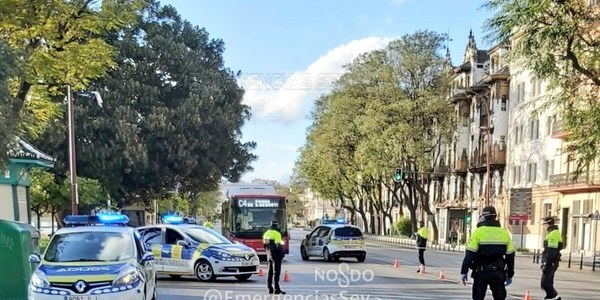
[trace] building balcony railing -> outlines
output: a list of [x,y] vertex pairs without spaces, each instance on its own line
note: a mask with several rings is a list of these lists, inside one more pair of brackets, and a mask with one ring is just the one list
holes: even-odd
[[432,173],[430,176],[432,178],[442,178],[446,176],[450,171],[450,169],[448,166],[442,165],[438,165],[433,168]]
[[566,173],[551,175],[549,177],[549,185],[551,190],[556,192],[565,193],[572,193],[587,192],[600,191],[600,171],[595,171],[593,172],[585,172],[581,174],[577,177],[572,173]]
[[468,168],[468,160],[465,158],[461,158],[463,159],[457,159],[454,163],[452,167],[452,172],[457,173],[466,173]]
[[[486,170],[488,161],[487,158],[487,153],[479,155],[475,152],[471,158],[469,165],[469,169],[474,172],[482,172]],[[501,150],[497,147],[493,147],[496,149],[493,148],[490,163],[490,167],[495,169],[506,165],[506,150]]]
[[558,121],[553,122],[552,127],[552,133],[551,137],[553,138],[557,138],[561,139],[566,137],[568,136],[568,132],[566,129],[562,120],[558,120]]

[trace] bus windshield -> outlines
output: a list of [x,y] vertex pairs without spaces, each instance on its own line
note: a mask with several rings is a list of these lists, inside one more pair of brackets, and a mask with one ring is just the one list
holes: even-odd
[[234,232],[238,234],[251,233],[257,233],[261,234],[268,230],[271,224],[274,220],[279,222],[282,233],[287,232],[287,226],[285,206],[285,201],[283,198],[271,199],[267,199],[263,198],[259,199],[236,199],[233,208],[232,223]]

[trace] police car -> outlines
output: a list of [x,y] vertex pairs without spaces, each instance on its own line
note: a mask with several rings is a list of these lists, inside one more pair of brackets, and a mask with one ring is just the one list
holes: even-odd
[[260,263],[258,256],[252,248],[242,244],[233,243],[212,229],[200,225],[188,224],[181,218],[176,216],[166,216],[163,220],[165,224],[147,226],[138,228],[147,251],[152,251],[156,258],[155,265],[159,274],[167,274],[175,278],[185,275],[194,275],[201,281],[211,281],[219,277],[233,276],[241,281],[249,279],[252,275],[257,273],[257,269]]
[[325,261],[337,261],[341,258],[349,257],[356,258],[360,263],[365,261],[367,252],[365,240],[361,231],[358,227],[346,224],[344,219],[338,220],[326,220],[323,225],[317,227],[302,240],[300,247],[301,256],[304,261],[309,260],[310,257],[323,257]]
[[37,254],[32,254],[29,258],[30,263],[38,265],[30,281],[28,293],[29,300],[44,300],[48,299],[73,300],[131,299],[142,300],[157,299],[156,284],[156,273],[154,267],[154,254],[145,251],[138,232],[134,228],[126,226],[130,220],[124,215],[101,214],[94,216],[81,215],[73,216],[67,216],[64,221],[67,227],[59,229],[51,239],[45,252],[41,257]]

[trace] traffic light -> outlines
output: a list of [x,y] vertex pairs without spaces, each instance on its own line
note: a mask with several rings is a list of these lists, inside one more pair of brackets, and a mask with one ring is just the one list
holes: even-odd
[[465,219],[466,223],[466,224],[470,224],[471,222],[471,214],[469,211],[466,215]]
[[401,182],[403,179],[403,172],[402,168],[396,168],[395,170],[394,177],[394,181],[397,182]]

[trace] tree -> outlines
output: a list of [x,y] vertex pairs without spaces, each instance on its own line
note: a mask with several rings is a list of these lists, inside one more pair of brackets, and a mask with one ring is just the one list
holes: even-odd
[[23,74],[14,78],[15,92],[15,100],[11,106],[11,114],[20,117],[20,131],[36,137],[43,133],[47,122],[61,114],[57,106],[56,95],[64,95],[67,83],[77,90],[85,89],[91,80],[104,76],[109,69],[114,66],[115,49],[104,40],[104,33],[113,30],[119,30],[130,25],[142,4],[142,0],[105,0],[98,6],[91,0],[66,1],[62,0],[6,0],[0,8],[0,33],[4,38],[20,55],[24,67]]
[[548,80],[548,92],[543,105],[539,109],[551,108],[562,112],[563,125],[570,132],[567,152],[577,158],[577,171],[581,172],[600,155],[600,129],[598,125],[600,120],[600,105],[597,100],[600,96],[600,31],[598,25],[600,18],[600,9],[596,6],[591,6],[587,0],[556,1],[537,1],[493,0],[486,3],[484,7],[496,13],[485,24],[489,33],[487,38],[494,41],[514,40],[510,57],[512,63],[520,69],[531,71],[535,77]]
[[[160,199],[174,190],[183,195],[215,190],[223,176],[236,182],[243,172],[251,169],[250,163],[257,158],[251,152],[255,146],[254,142],[241,143],[241,127],[250,117],[249,107],[242,104],[243,91],[238,85],[234,74],[223,65],[223,41],[210,39],[207,31],[196,27],[183,20],[172,7],[152,3],[145,8],[139,24],[122,32],[114,32],[107,40],[119,52],[116,69],[91,84],[92,89],[102,91],[104,105],[101,109],[94,102],[78,101],[76,114],[77,128],[78,170],[81,175],[98,179],[123,206],[134,201],[142,201],[148,203],[149,199]],[[55,149],[53,155],[62,161],[67,161],[67,143],[61,121],[52,135],[57,138],[47,138],[48,148]]]
[[10,110],[14,100],[10,92],[9,83],[9,79],[17,73],[18,67],[15,55],[8,45],[4,42],[0,42],[0,169],[7,164],[7,155],[9,144],[12,144],[15,130],[15,126],[16,120]]
[[36,214],[38,230],[40,230],[41,216],[49,212],[53,212],[53,207],[57,202],[55,201],[62,197],[59,185],[54,181],[54,177],[52,173],[41,169],[32,169],[30,173],[31,182],[30,193],[30,209]]
[[303,218],[305,213],[304,208],[304,203],[301,197],[301,189],[296,188],[295,190],[293,186],[278,185],[275,187],[278,194],[285,196],[287,204],[287,218],[289,223],[297,218]]

